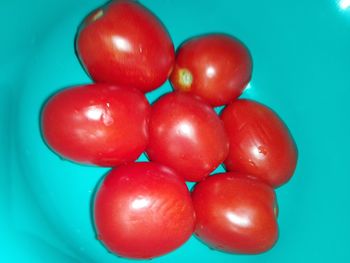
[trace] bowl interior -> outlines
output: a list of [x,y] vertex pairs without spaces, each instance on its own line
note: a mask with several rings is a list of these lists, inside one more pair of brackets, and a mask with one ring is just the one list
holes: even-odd
[[[251,52],[254,65],[252,79],[243,96],[259,101],[273,108],[287,124],[295,139],[299,150],[299,160],[296,173],[290,182],[277,190],[280,211],[279,218],[280,234],[278,242],[273,249],[266,253],[254,256],[233,255],[211,250],[193,237],[179,249],[167,255],[153,260],[155,262],[174,262],[196,260],[203,262],[301,262],[316,260],[324,262],[350,260],[347,254],[348,238],[350,234],[347,186],[350,182],[350,170],[347,162],[350,128],[348,102],[350,91],[350,1],[343,0],[282,2],[277,0],[261,1],[184,1],[140,1],[158,16],[168,29],[176,48],[184,40],[195,35],[213,32],[224,32],[235,36],[244,42]],[[111,254],[96,240],[91,215],[91,204],[96,186],[108,169],[78,165],[61,159],[47,148],[41,137],[39,119],[41,107],[49,96],[60,89],[73,85],[91,82],[77,60],[74,50],[74,38],[79,23],[89,11],[103,3],[103,1],[50,1],[36,0],[31,2],[17,0],[5,5],[5,15],[0,18],[8,41],[1,43],[4,62],[0,67],[4,74],[0,79],[3,87],[1,103],[4,128],[1,132],[3,163],[1,168],[11,174],[1,179],[4,206],[9,215],[2,220],[10,227],[5,232],[8,249],[4,256],[20,261],[26,256],[28,263],[44,257],[54,262],[90,262],[109,263],[130,261]],[[150,101],[171,90],[168,81],[159,89],[146,95]]]

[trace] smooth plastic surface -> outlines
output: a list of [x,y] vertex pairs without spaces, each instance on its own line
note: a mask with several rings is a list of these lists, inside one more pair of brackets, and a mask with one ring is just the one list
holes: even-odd
[[[278,189],[280,234],[278,242],[271,251],[257,256],[238,256],[211,250],[194,238],[173,253],[153,260],[155,262],[255,262],[350,262],[349,246],[350,238],[350,170],[349,166],[350,132],[349,110],[350,82],[350,1],[344,0],[277,1],[185,1],[156,0],[142,2],[159,16],[169,30],[176,47],[184,40],[192,36],[210,32],[222,32],[231,34],[242,40],[250,49],[254,62],[252,80],[243,96],[257,100],[273,108],[288,125],[296,141],[299,151],[299,161],[295,175],[288,184]],[[0,200],[1,262],[105,263],[130,262],[110,254],[96,239],[91,219],[91,202],[96,185],[108,169],[81,166],[62,160],[47,148],[40,135],[39,124],[40,108],[51,93],[70,85],[90,82],[74,54],[74,38],[78,25],[87,12],[99,5],[104,1],[73,1],[15,0],[2,3],[0,21],[1,34],[0,51],[0,126]],[[162,88],[148,95],[152,101],[160,94],[170,90],[170,86],[167,82]]]

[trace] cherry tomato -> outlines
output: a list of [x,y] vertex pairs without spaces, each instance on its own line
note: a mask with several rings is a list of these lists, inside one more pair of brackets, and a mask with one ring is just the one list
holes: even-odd
[[166,94],[153,104],[149,127],[150,138],[147,150],[148,157],[152,160],[163,164],[172,168],[180,174],[184,176],[187,181],[200,181],[210,174],[226,158],[228,151],[228,140],[222,122],[211,107],[198,98],[193,97],[188,94],[176,92]]
[[134,87],[139,89],[144,92],[152,90],[160,86],[166,81],[172,70],[175,57],[174,47],[171,38],[162,24],[152,13],[136,1],[118,0],[112,1],[91,13],[83,22],[76,39],[76,48],[78,56],[80,60],[92,79],[96,82],[108,83]]
[[192,193],[193,204],[195,209],[196,217],[195,235],[206,244],[212,248],[232,253],[255,254],[263,252],[269,249],[274,245],[278,238],[277,211],[277,206],[275,194],[273,188],[262,182],[257,180],[253,180],[231,173],[223,173],[211,176],[196,185]]
[[153,162],[129,164],[116,168],[109,173],[98,190],[96,195],[94,207],[94,216],[97,233],[99,238],[109,250],[123,257],[145,259],[162,255],[175,249],[188,240],[194,230],[195,216],[190,194],[183,178],[168,168]]
[[80,163],[91,164],[102,166],[114,166],[126,162],[136,160],[145,149],[148,141],[148,124],[151,108],[145,97],[139,90],[126,88],[104,84],[90,84],[92,85],[78,86],[64,90],[59,92],[49,99],[43,109],[42,116],[42,131],[44,139],[53,150],[64,158]]
[[235,101],[226,107],[222,114],[222,119],[228,135],[230,143],[230,150],[225,163],[226,168],[230,171],[245,173],[258,177],[274,187],[280,186],[288,181],[292,176],[295,170],[297,161],[297,150],[296,145],[288,129],[280,118],[269,108],[257,102],[249,100],[242,99]]
[[175,90],[187,92],[202,97],[205,101],[213,106],[220,106],[228,103],[240,96],[251,77],[252,67],[252,63],[250,55],[247,49],[236,39],[228,35],[220,34],[210,34],[193,38],[183,43],[177,51],[176,56],[175,68],[170,77],[170,80]]

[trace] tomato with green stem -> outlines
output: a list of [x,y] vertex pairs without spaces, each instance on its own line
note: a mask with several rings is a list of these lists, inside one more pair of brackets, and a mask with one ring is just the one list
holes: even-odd
[[76,50],[79,58],[86,71],[95,82],[114,84],[137,88],[144,92],[147,92],[157,88],[165,82],[170,74],[173,67],[175,55],[174,47],[171,38],[163,24],[158,20],[156,16],[143,6],[137,1],[125,0],[114,0],[97,9],[84,19],[80,27],[76,37]]
[[250,54],[247,48],[237,39],[229,35],[223,34],[208,34],[189,39],[182,44],[176,52],[175,66],[170,78],[173,87],[176,90],[192,94],[200,97],[212,106],[219,106],[227,104],[240,96],[246,86],[250,80],[252,72],[252,62]]

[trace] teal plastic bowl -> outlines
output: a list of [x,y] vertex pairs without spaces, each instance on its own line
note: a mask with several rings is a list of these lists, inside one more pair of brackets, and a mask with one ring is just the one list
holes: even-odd
[[[235,36],[243,41],[251,51],[254,63],[252,81],[243,96],[257,100],[273,108],[289,126],[299,148],[299,161],[295,175],[289,183],[277,190],[280,211],[279,218],[280,233],[278,242],[272,250],[260,255],[234,255],[211,250],[193,237],[179,249],[167,255],[153,260],[153,262],[300,262],[350,262],[349,248],[350,242],[350,170],[349,166],[350,132],[350,0],[269,1],[186,1],[154,0],[141,2],[161,19],[169,31],[176,47],[184,40],[194,35],[213,32],[224,32]],[[46,147],[40,135],[39,122],[39,113],[44,101],[55,91],[71,85],[90,82],[74,53],[74,38],[78,25],[87,13],[104,2],[99,0],[83,1],[14,0],[1,2],[0,80],[1,134],[0,149],[0,218],[1,247],[0,262],[106,263],[131,262],[111,254],[96,240],[91,215],[92,196],[96,185],[108,169],[82,166],[61,159]],[[171,89],[167,82],[159,90],[147,95],[152,100]]]

